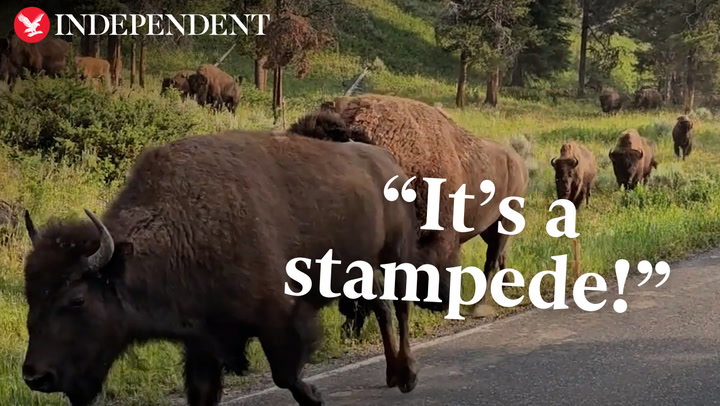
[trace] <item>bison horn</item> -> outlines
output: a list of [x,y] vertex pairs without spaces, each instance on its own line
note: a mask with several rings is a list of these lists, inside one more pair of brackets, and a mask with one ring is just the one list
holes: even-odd
[[28,210],[26,209],[24,214],[25,224],[28,234],[30,239],[34,246],[36,240],[37,232]]
[[613,152],[612,148],[609,152],[608,156],[610,160],[613,160]]
[[555,167],[554,166],[554,162],[555,162],[557,158],[555,157],[556,158],[552,158],[551,161],[551,166]]
[[85,209],[87,215],[95,225],[100,233],[100,246],[98,250],[88,258],[89,271],[94,272],[98,271],[108,263],[112,257],[114,252],[114,242],[110,233],[103,223],[89,210]]
[[573,167],[577,167],[579,163],[579,160],[576,158],[574,158],[575,163],[574,163]]

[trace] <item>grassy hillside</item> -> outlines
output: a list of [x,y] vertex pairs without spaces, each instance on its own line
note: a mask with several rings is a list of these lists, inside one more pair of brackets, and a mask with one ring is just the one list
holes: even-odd
[[[549,162],[564,140],[578,140],[593,149],[600,167],[599,186],[588,207],[581,209],[578,221],[579,240],[582,247],[582,271],[612,275],[615,260],[673,260],[720,241],[720,142],[720,121],[704,113],[696,123],[697,146],[688,161],[680,162],[673,157],[670,131],[678,112],[666,111],[647,114],[626,113],[610,118],[600,115],[595,105],[564,102],[552,105],[502,98],[500,109],[446,109],[456,121],[478,135],[507,142],[513,137],[523,135],[532,143],[535,169],[525,209],[526,229],[512,240],[507,264],[528,276],[554,267],[551,256],[571,253],[571,240],[547,236],[544,223],[560,214],[547,211],[555,196],[553,175]],[[176,97],[162,97],[158,94],[162,77],[174,71],[217,59],[229,46],[221,39],[198,38],[194,50],[151,49],[149,53],[149,78],[146,90],[122,90],[112,96],[68,80],[41,79],[20,84],[16,94],[0,96],[0,163],[0,198],[28,207],[39,225],[52,216],[81,216],[84,207],[100,212],[122,183],[122,176],[109,185],[103,181],[110,174],[121,174],[143,146],[193,134],[232,128],[269,128],[272,124],[269,96],[244,85],[244,98],[236,116],[227,113],[213,114],[191,102],[183,103]],[[350,12],[337,18],[342,31],[336,48],[314,56],[312,72],[302,81],[286,76],[288,123],[323,100],[341,93],[344,85],[360,72],[364,61],[379,56],[386,68],[370,76],[364,90],[450,105],[454,97],[456,60],[434,47],[430,0],[354,0]],[[25,405],[64,405],[61,396],[32,394],[23,383],[19,372],[27,341],[21,263],[30,246],[22,224],[0,235],[0,391],[0,404]],[[160,343],[141,347],[114,366],[103,401],[128,405],[161,405],[168,394],[181,390],[181,358],[177,347]],[[660,165],[649,186],[628,194],[617,190],[607,153],[620,131],[632,127],[658,143]],[[374,319],[365,329],[360,343],[346,343],[340,338],[340,316],[333,307],[321,313],[327,335],[316,361],[339,356],[356,346],[380,341]],[[442,316],[415,309],[412,318],[413,337],[427,337],[444,323]],[[479,239],[463,247],[463,263],[480,267],[484,262],[484,244]],[[222,66],[228,71],[251,78],[251,60],[241,55],[231,55]],[[256,343],[250,348],[253,371],[267,371],[263,355]],[[625,59],[615,75],[634,87],[637,76],[627,69],[633,61]],[[574,80],[571,72],[559,76],[557,85]],[[477,85],[479,76],[476,71],[470,79]],[[234,377],[230,383],[241,384],[242,380]]]

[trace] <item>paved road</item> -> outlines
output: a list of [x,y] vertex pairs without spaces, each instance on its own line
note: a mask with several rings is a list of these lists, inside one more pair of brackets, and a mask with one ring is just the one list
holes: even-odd
[[[653,406],[676,405],[720,405],[720,249],[700,255],[691,260],[671,265],[672,272],[665,284],[655,288],[662,277],[656,275],[639,289],[638,271],[632,269],[624,295],[629,309],[621,315],[611,310],[614,299],[618,298],[617,289],[594,297],[593,302],[609,299],[603,309],[594,313],[586,313],[569,302],[569,310],[530,311],[456,335],[417,346],[415,352],[420,368],[418,387],[408,395],[384,386],[384,362],[376,358],[359,365],[352,365],[310,379],[322,392],[327,406],[429,406],[442,405],[465,406],[490,405],[575,406],[644,405]],[[271,388],[250,397],[227,396],[223,405],[296,406],[288,392]]]

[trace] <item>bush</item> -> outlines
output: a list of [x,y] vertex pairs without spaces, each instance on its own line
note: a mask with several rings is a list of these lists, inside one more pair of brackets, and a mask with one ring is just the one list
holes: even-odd
[[106,89],[95,89],[75,79],[58,79],[38,78],[26,82],[14,92],[0,97],[0,107],[7,119],[0,122],[0,141],[23,152],[38,152],[59,162],[75,163],[81,159],[83,154],[89,151],[96,155],[106,180],[113,180],[123,173],[131,162],[144,147],[180,138],[192,133],[215,130],[200,107],[193,103],[182,103],[175,99],[148,92],[135,92],[125,95],[111,95]]

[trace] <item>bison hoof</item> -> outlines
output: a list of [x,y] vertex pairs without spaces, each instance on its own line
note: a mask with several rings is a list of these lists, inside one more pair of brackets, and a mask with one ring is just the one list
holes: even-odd
[[417,370],[413,362],[412,362],[400,369],[399,374],[399,382],[398,389],[403,393],[409,393],[416,387],[417,383]]
[[398,385],[398,381],[397,377],[394,373],[389,367],[387,371],[386,383],[389,388],[392,388]]

